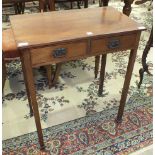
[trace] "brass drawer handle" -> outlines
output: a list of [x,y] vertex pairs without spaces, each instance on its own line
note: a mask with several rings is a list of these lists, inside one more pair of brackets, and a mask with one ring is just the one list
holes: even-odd
[[67,51],[67,49],[65,48],[59,48],[55,49],[52,53],[53,57],[56,58],[60,58],[66,55]]
[[120,40],[116,39],[112,39],[114,40],[109,41],[108,46],[109,50],[110,49],[118,48],[120,44]]

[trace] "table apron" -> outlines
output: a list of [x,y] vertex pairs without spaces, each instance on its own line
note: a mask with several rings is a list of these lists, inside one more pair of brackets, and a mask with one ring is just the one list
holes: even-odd
[[53,45],[30,49],[30,51],[32,66],[35,67],[49,64],[53,64],[63,62],[80,59],[103,54],[111,53],[119,51],[122,51],[127,52],[124,50],[130,49],[134,49],[137,44],[136,40],[137,34],[138,33],[131,33],[133,34],[121,35],[116,36],[94,38],[88,39],[84,39],[79,41],[75,41]]

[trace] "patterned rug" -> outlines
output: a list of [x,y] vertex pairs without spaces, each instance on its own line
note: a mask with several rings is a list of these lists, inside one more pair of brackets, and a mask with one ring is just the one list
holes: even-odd
[[[139,6],[133,5],[133,9],[130,17],[143,25],[148,29],[142,33],[135,65],[133,73],[122,123],[118,125],[114,122],[117,114],[119,102],[129,55],[129,51],[109,54],[107,58],[105,83],[103,95],[102,97],[98,97],[97,93],[98,87],[98,78],[94,80],[94,57],[66,63],[63,64],[58,82],[52,89],[48,89],[48,83],[44,68],[39,68],[34,69],[35,84],[37,91],[37,97],[46,148],[46,152],[40,152],[38,142],[34,118],[29,116],[29,109],[23,78],[20,60],[13,61],[7,64],[8,77],[5,85],[3,97],[3,105],[2,109],[3,115],[3,154],[25,154],[32,155],[37,154],[66,155],[70,154],[81,155],[85,154],[88,155],[99,155],[128,154],[142,148],[152,144],[152,100],[153,96],[152,91],[152,77],[147,74],[144,74],[144,79],[140,89],[136,88],[139,80],[139,70],[141,67],[141,56],[149,36],[152,24],[152,11],[148,11],[147,8],[148,3]],[[3,11],[3,29],[10,27],[7,12],[13,12],[12,8],[5,8]],[[28,13],[38,12],[38,4],[32,6],[32,3],[27,3],[25,12]],[[121,11],[124,3],[117,1],[112,1],[108,4],[114,7]],[[149,70],[152,72],[153,63],[152,58],[152,48],[147,56],[147,62],[149,65]],[[90,4],[89,7],[98,7],[97,1],[96,4]],[[57,9],[64,7],[65,6],[57,6]]]

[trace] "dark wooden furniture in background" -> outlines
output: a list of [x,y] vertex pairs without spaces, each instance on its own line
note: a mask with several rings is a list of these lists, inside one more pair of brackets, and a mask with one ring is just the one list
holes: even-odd
[[2,3],[3,7],[11,7],[13,6],[15,10],[15,14],[24,14],[25,7],[25,3],[28,2],[32,2],[39,1],[39,7],[40,11],[42,10],[46,11],[50,10],[48,11],[54,11],[55,9],[55,3],[70,3],[71,5],[71,10],[73,7],[72,3],[74,2],[78,2],[77,3],[78,8],[80,8],[80,2],[84,2],[84,8],[87,8],[88,6],[88,0],[2,0]]
[[41,8],[43,11],[44,5],[44,0],[2,0],[2,7],[13,6],[14,6],[15,12],[15,14],[24,14],[25,4],[26,2],[30,2],[39,1],[39,8],[41,12]]
[[[88,0],[39,0],[39,8],[43,10],[45,9],[45,5],[47,4],[49,8],[49,10],[54,11],[55,9],[55,3],[69,2],[71,3],[75,1],[78,3],[78,2],[83,1],[84,3],[84,8],[87,8],[88,6]],[[25,3],[25,2],[29,2],[38,1],[36,0],[23,0],[21,3],[21,0],[2,0],[3,7],[4,6],[6,6],[12,4],[15,6],[15,10],[16,14],[19,14],[24,13]],[[131,11],[131,4],[132,4],[134,0],[123,0],[125,5],[124,5],[123,9],[123,13],[129,16],[129,15]],[[99,6],[108,6],[108,4],[109,0],[99,0]],[[72,4],[71,7],[72,9]]]
[[[130,15],[131,12],[131,10],[132,9],[131,6],[134,0],[122,0],[122,1],[124,1],[124,4],[125,4],[123,8],[123,12],[125,14],[128,16]],[[109,0],[99,0],[99,6],[108,6]],[[120,0],[121,1],[121,0]]]
[[77,5],[80,10],[81,6],[80,8],[80,2],[83,2],[84,4],[84,8],[87,8],[88,6],[88,0],[46,0],[45,5],[48,5],[49,10],[50,10],[54,11],[55,9],[55,3],[70,3],[70,9],[74,8],[73,7],[73,3],[72,5],[73,2],[77,2]]
[[140,81],[138,85],[138,88],[140,88],[141,84],[142,84],[144,72],[146,72],[150,75],[153,75],[149,72],[148,68],[148,64],[147,66],[146,60],[148,53],[149,52],[151,47],[153,47],[153,28],[152,28],[150,36],[148,41],[143,52],[142,57],[142,67],[144,67],[139,70],[140,77]]
[[[146,63],[146,59],[149,51],[152,46],[153,48],[153,27],[152,25],[152,29],[148,40],[142,55],[142,67],[139,71],[140,76],[140,80],[138,84],[138,88],[140,88],[141,84],[142,84],[144,72],[146,72],[150,75],[153,75],[149,72],[148,67],[148,65]],[[139,5],[148,2],[146,1],[150,1],[150,6],[148,7],[148,11],[150,11],[150,8],[149,8],[152,4],[153,0],[138,0],[134,3],[137,5]]]
[[73,10],[50,12],[34,14],[20,15],[10,17],[11,25],[17,45],[17,46],[21,53],[22,63],[25,72],[24,75],[27,82],[31,98],[31,102],[32,106],[39,139],[40,148],[44,149],[44,145],[43,136],[37,102],[36,97],[36,92],[33,77],[32,67],[41,66],[69,61],[89,57],[89,56],[102,55],[101,71],[100,78],[99,91],[99,95],[103,94],[102,93],[106,60],[106,54],[117,51],[131,49],[128,65],[123,88],[120,102],[119,109],[116,121],[121,122],[127,95],[131,77],[136,55],[141,32],[145,28],[141,26],[120,12],[110,7],[105,7],[103,8],[84,9],[78,10]]

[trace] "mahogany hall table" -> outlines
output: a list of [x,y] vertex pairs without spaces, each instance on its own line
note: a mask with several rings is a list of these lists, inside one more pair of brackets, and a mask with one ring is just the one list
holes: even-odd
[[130,53],[128,65],[122,92],[118,113],[116,120],[117,122],[121,122],[129,86],[136,55],[140,37],[141,31],[146,29],[142,26],[141,26],[127,16],[111,7],[104,7],[102,8],[93,8],[77,10],[72,10],[51,12],[31,14],[11,16],[10,19],[12,28],[17,46],[21,53],[21,57],[24,76],[25,81],[27,81],[28,87],[28,92],[27,92],[30,96],[32,106],[37,130],[39,139],[40,147],[42,149],[44,148],[44,144],[42,131],[39,114],[35,88],[32,69],[33,67],[46,65],[48,64],[64,62],[72,60],[76,60],[82,58],[86,58],[91,56],[102,55],[100,78],[99,91],[99,95],[102,94],[105,71],[106,61],[106,57],[108,53],[117,52],[117,51],[131,49]]

